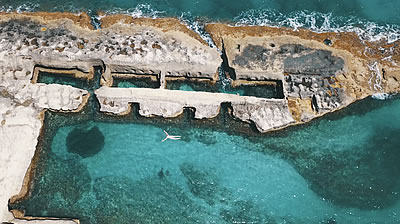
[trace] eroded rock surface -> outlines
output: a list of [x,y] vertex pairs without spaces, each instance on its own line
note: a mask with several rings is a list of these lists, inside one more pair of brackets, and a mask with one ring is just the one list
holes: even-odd
[[[1,142],[0,151],[0,221],[9,221],[15,223],[25,223],[25,221],[15,219],[8,210],[8,200],[14,196],[17,198],[26,194],[30,176],[27,172],[29,165],[34,154],[43,120],[42,111],[48,109],[67,112],[79,110],[85,103],[89,95],[87,91],[67,86],[55,84],[48,85],[31,83],[35,62],[33,50],[39,48],[40,38],[47,38],[40,30],[40,26],[24,20],[19,22],[0,22],[2,40],[0,42],[0,138]],[[61,35],[62,31],[56,29],[48,38],[51,39]],[[45,223],[58,223],[61,221],[47,221]],[[23,31],[25,30],[31,30],[31,32]],[[41,56],[37,55],[40,61]],[[31,221],[37,223],[40,221]],[[23,37],[27,39],[21,39]]]
[[[283,99],[267,99],[219,93],[191,92],[156,89],[134,89],[110,88],[114,76],[150,75],[162,80],[159,87],[164,88],[165,77],[203,78],[216,81],[217,69],[222,63],[218,50],[210,47],[195,33],[175,19],[137,19],[122,15],[109,16],[102,19],[102,30],[90,30],[90,18],[86,15],[39,13],[12,14],[0,13],[0,22],[0,137],[1,141],[0,168],[0,220],[21,223],[25,221],[13,219],[6,206],[9,199],[14,195],[26,193],[27,182],[19,189],[34,152],[42,125],[41,112],[45,109],[67,112],[80,110],[88,98],[88,91],[64,85],[36,83],[39,69],[56,72],[60,69],[66,69],[76,77],[92,79],[95,65],[102,68],[101,84],[105,86],[95,91],[103,113],[124,114],[130,112],[130,103],[139,103],[139,113],[143,116],[173,117],[182,113],[185,107],[195,108],[194,117],[198,119],[217,117],[222,103],[230,103],[235,117],[246,122],[253,122],[261,133],[308,121],[324,114],[344,107],[355,101],[377,93],[397,93],[400,89],[400,57],[399,42],[388,44],[360,41],[354,33],[328,33],[318,34],[303,30],[295,31],[284,28],[258,27],[232,27],[220,24],[209,24],[206,28],[219,48],[224,50],[224,63],[233,78],[232,85],[253,84],[270,81],[282,83]],[[239,212],[234,210],[223,213],[227,221],[241,221]],[[237,204],[237,210],[252,206],[245,204]]]
[[377,93],[396,93],[400,91],[400,85],[398,81],[400,77],[400,60],[398,43],[384,44],[380,42],[369,42],[361,41],[354,33],[316,33],[306,30],[295,31],[285,28],[262,27],[258,26],[248,27],[233,27],[221,24],[207,24],[206,29],[211,35],[217,46],[224,49],[226,60],[226,71],[230,73],[232,77],[237,79],[233,83],[241,83],[253,81],[272,80],[281,80],[283,84],[283,90],[290,111],[297,123],[305,122],[329,112],[342,108],[355,101]]
[[182,113],[185,107],[195,108],[195,112],[194,116],[196,119],[211,118],[219,114],[221,103],[228,102],[232,104],[233,112],[234,116],[246,122],[254,122],[259,131],[264,132],[277,128],[284,127],[294,122],[287,106],[286,100],[282,99],[266,99],[253,97],[241,96],[231,94],[217,93],[199,92],[153,89],[118,88],[102,87],[94,92],[100,103],[100,111],[117,114],[124,114],[130,112],[130,103],[139,103],[139,111],[140,115],[149,117],[153,116],[174,117]]
[[[94,31],[75,25],[70,19],[44,20],[39,17],[27,15],[0,15],[0,27],[4,32],[0,33],[1,40],[0,45],[0,56],[19,56],[30,57],[33,63],[52,67],[68,68],[75,67],[87,73],[92,65],[107,66],[112,72],[121,73],[155,73],[162,72],[166,74],[180,74],[194,76],[214,77],[221,60],[217,50],[209,47],[192,31],[185,27],[177,19],[166,19],[167,24],[163,27],[158,26],[159,21],[151,19],[145,19],[146,23],[142,25],[129,17],[132,21],[124,21],[102,18],[109,27]],[[179,31],[172,28],[183,26]]]

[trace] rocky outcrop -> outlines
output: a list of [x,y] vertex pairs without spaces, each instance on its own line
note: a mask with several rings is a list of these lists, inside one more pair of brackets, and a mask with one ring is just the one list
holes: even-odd
[[91,30],[84,26],[79,26],[73,18],[44,21],[40,16],[36,17],[30,14],[1,14],[0,19],[0,28],[5,31],[0,33],[1,42],[0,47],[0,57],[22,57],[26,60],[30,59],[31,63],[51,67],[76,68],[86,73],[94,65],[99,65],[105,69],[107,64],[114,73],[143,73],[149,71],[160,71],[166,74],[175,74],[201,76],[214,78],[221,61],[220,56],[217,49],[211,48],[195,33],[175,19],[164,19],[160,20],[148,19],[137,19],[127,16],[123,23],[111,16],[111,18],[106,17],[101,20],[108,26],[100,30]]
[[100,104],[100,111],[116,114],[125,114],[130,112],[130,103],[139,103],[139,115],[150,117],[152,116],[175,117],[182,113],[185,107],[195,108],[195,112],[194,116],[196,119],[211,118],[219,114],[221,103],[227,102],[231,103],[233,110],[233,115],[245,122],[254,122],[260,132],[265,132],[292,124],[294,121],[287,106],[286,100],[274,99],[267,99],[220,93],[196,92],[169,90],[153,89],[132,89],[102,87],[94,92]]
[[[221,24],[208,24],[206,30],[223,53],[223,64],[218,49],[209,47],[203,39],[176,19],[166,18],[161,19],[135,18],[125,15],[106,16],[101,19],[102,29],[93,30],[88,15],[84,14],[77,15],[69,13],[32,13],[16,14],[0,13],[0,110],[0,141],[2,151],[0,158],[0,220],[25,223],[12,217],[7,208],[8,199],[15,195],[12,200],[26,194],[29,181],[29,164],[32,158],[42,125],[42,111],[46,109],[65,112],[79,111],[90,97],[88,91],[64,85],[37,83],[39,72],[64,73],[71,74],[77,78],[93,79],[95,65],[102,68],[101,88],[95,91],[102,112],[122,115],[130,112],[130,104],[139,103],[139,114],[143,116],[176,117],[187,107],[195,109],[194,117],[201,120],[219,115],[221,103],[231,103],[233,116],[243,121],[253,123],[261,133],[308,121],[329,112],[342,108],[355,101],[376,93],[400,91],[400,42],[386,43],[360,41],[355,33],[315,33],[305,30],[294,31],[287,28],[257,27],[233,27]],[[234,80],[230,83],[233,87],[271,83],[282,90],[283,99],[267,99],[230,94],[187,91],[163,90],[167,79],[201,78],[213,84],[217,83],[217,69],[221,64]],[[110,88],[114,77],[131,78],[147,76],[160,82],[160,89]],[[100,146],[91,153],[98,152]]]
[[[28,189],[30,174],[31,160],[34,154],[42,125],[42,121],[43,117],[41,111],[46,108],[49,109],[70,111],[77,110],[83,105],[85,91],[67,86],[51,85],[23,84],[23,81],[13,81],[15,83],[5,86],[4,82],[0,83],[0,136],[1,142],[0,165],[0,221],[10,221],[14,223],[25,223],[25,221],[14,219],[7,207],[9,199],[13,197],[17,198],[26,194]],[[62,223],[59,221],[48,221],[48,223]],[[21,189],[21,182],[23,185]]]
[[377,93],[385,92],[392,93],[400,91],[400,72],[399,41],[394,43],[370,42],[362,41],[353,33],[315,33],[302,29],[295,31],[288,28],[280,28],[253,26],[249,27],[233,27],[221,24],[207,24],[206,29],[212,37],[217,46],[223,48],[225,53],[227,72],[231,73],[231,77],[236,78],[234,82],[244,82],[241,80],[282,80],[284,93],[288,101],[288,107],[296,121],[300,123],[344,107],[355,101]]
[[[15,46],[19,43],[18,37],[8,36],[8,40],[2,40],[0,44],[0,136],[1,151],[0,156],[0,221],[6,221],[14,223],[27,223],[24,220],[14,219],[13,215],[8,211],[8,201],[12,198],[16,199],[27,194],[32,166],[31,161],[33,157],[42,125],[43,117],[42,110],[47,109],[68,112],[81,110],[90,95],[87,91],[63,85],[53,84],[48,85],[44,84],[36,84],[31,82],[36,58],[35,60],[27,48],[25,52],[16,50]],[[18,27],[8,26],[2,28],[1,35],[7,34],[10,29],[14,34]],[[47,220],[44,223],[72,223],[72,221]],[[43,223],[36,220],[29,223]],[[38,40],[34,41],[29,42],[35,45]]]

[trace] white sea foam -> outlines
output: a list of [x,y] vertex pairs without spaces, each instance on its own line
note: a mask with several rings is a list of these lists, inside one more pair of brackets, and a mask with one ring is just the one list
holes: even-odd
[[357,33],[361,40],[372,41],[378,41],[385,40],[389,43],[392,43],[400,39],[400,25],[388,24],[382,25],[355,17],[345,17],[335,16],[330,13],[326,14],[317,12],[301,11],[285,15],[274,10],[248,10],[233,19],[236,26],[251,25],[282,27],[290,27],[297,31],[300,28],[305,28],[319,33],[326,32],[353,32]]
[[117,8],[112,9],[105,12],[106,16],[108,14],[125,14],[130,15],[135,18],[147,17],[152,18],[156,18],[161,17],[166,13],[163,11],[159,11],[152,8],[151,5],[147,4],[138,4],[136,7],[127,9]]
[[[327,32],[355,32],[362,41],[378,41],[385,40],[390,44],[400,39],[400,25],[392,24],[379,24],[356,17],[352,16],[345,17],[341,16],[336,16],[331,13],[327,13],[311,12],[307,10],[284,14],[272,9],[252,9],[241,13],[232,20],[236,26],[251,25],[281,27],[290,27],[296,30],[303,28],[311,30],[318,33]],[[148,17],[153,18],[169,16],[166,11],[159,11],[155,9],[149,4],[138,4],[136,7],[127,9],[114,7],[110,10],[106,10],[104,14],[127,14],[136,18],[143,17]],[[191,16],[189,12],[183,12],[180,18],[188,27],[198,33],[213,47],[211,39],[203,30],[203,23],[198,21],[198,17]],[[8,6],[0,6],[0,11],[10,12],[15,11],[20,12],[40,10],[41,6],[37,3],[26,3],[16,7]],[[78,6],[71,4],[61,4],[50,11],[69,11],[73,12],[86,11],[90,11],[90,9],[76,8]]]
[[204,27],[205,23],[201,21],[192,16],[190,12],[188,13],[182,13],[180,17],[179,16],[179,20],[187,26],[187,27],[195,32],[200,35],[201,38],[207,42],[209,46],[213,48],[217,48],[211,37],[209,33],[205,32]]
[[32,12],[39,8],[41,6],[37,3],[25,3],[16,7],[10,6],[1,6],[0,4],[0,11],[5,12],[15,12],[19,13],[24,12]]
[[379,66],[378,62],[374,62],[373,64],[369,64],[367,65],[370,71],[371,71],[371,75],[369,80],[368,82],[371,88],[372,88],[376,91],[382,91],[382,89],[383,89],[381,85],[382,83],[382,75]]
[[372,95],[372,98],[378,100],[385,100],[389,99],[393,97],[393,95],[386,93],[376,93]]

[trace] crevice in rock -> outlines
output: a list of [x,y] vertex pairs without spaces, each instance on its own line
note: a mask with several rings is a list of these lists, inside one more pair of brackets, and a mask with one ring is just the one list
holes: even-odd
[[236,80],[236,74],[235,69],[229,66],[228,58],[227,56],[225,47],[223,39],[221,39],[222,44],[221,59],[223,60],[221,66],[222,71],[224,71],[221,74],[225,79],[229,77],[230,78],[233,80]]
[[96,30],[101,29],[101,20],[99,20],[99,15],[97,13],[93,13],[92,11],[89,12],[90,20],[91,24],[94,29]]

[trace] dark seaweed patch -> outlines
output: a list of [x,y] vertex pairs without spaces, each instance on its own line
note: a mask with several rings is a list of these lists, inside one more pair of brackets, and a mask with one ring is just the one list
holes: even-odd
[[75,153],[85,158],[93,156],[99,152],[103,147],[105,138],[101,131],[96,126],[87,131],[79,128],[73,129],[68,135],[66,141],[68,152]]

